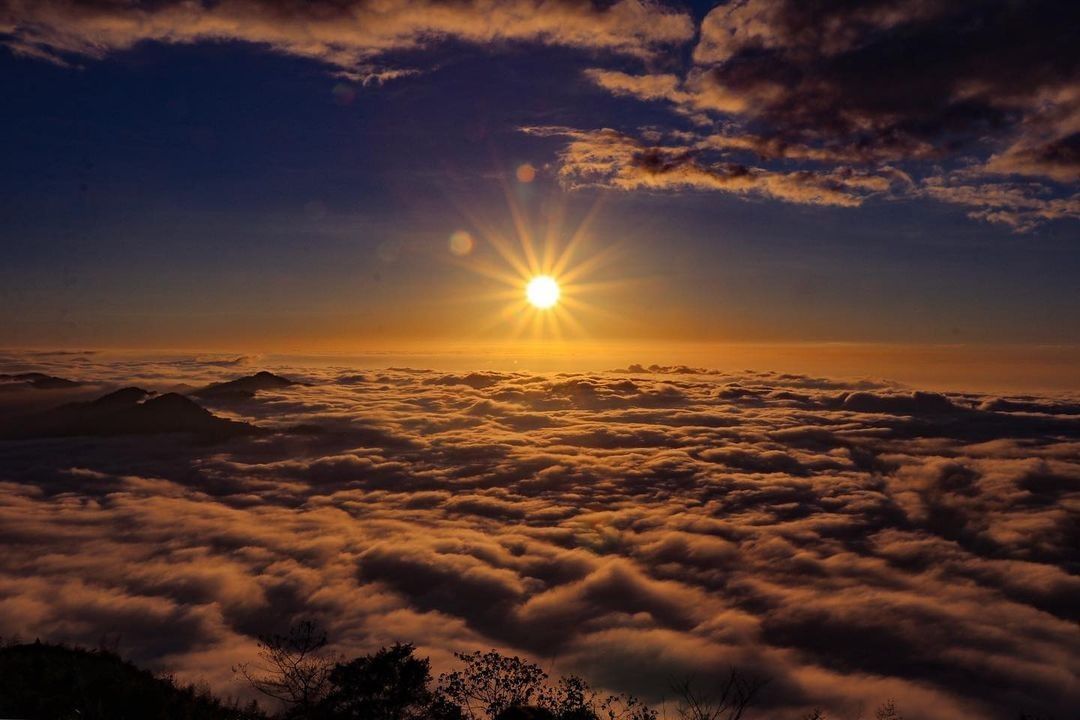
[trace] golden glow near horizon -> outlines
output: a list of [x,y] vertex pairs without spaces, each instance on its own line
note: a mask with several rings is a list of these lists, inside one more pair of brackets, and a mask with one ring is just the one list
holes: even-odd
[[547,309],[553,307],[559,299],[561,293],[557,280],[547,275],[540,275],[531,279],[526,286],[526,297],[533,306],[539,309]]

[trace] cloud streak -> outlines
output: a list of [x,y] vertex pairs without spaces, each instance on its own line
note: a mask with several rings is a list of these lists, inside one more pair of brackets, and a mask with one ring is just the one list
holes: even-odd
[[454,39],[471,43],[530,42],[648,57],[662,45],[690,40],[694,32],[689,16],[639,0],[624,0],[602,5],[572,0],[552,2],[471,0],[459,3],[368,0],[297,2],[280,3],[267,0],[228,0],[212,3],[175,0],[135,6],[126,3],[10,0],[0,10],[0,32],[9,48],[19,54],[65,63],[76,57],[100,58],[148,41],[175,44],[206,42],[243,42],[266,46],[274,51],[326,63],[361,81],[381,82],[416,70],[380,66],[381,59],[388,54],[424,50],[441,40]]
[[885,170],[873,173],[846,166],[836,167],[824,172],[802,170],[782,171],[724,159],[717,156],[716,149],[730,146],[721,137],[711,137],[692,144],[672,144],[649,143],[611,129],[584,131],[558,127],[532,127],[523,129],[526,133],[539,136],[568,138],[569,142],[558,154],[558,175],[565,185],[573,189],[592,186],[628,190],[677,190],[681,189],[714,190],[804,204],[857,207],[870,195],[887,193],[903,175]]

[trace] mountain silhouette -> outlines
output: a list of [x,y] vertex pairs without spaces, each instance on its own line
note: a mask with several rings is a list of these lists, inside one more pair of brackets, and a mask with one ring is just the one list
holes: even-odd
[[7,390],[38,389],[64,389],[78,387],[84,383],[36,372],[26,372],[28,373],[6,374],[0,373],[0,391]]
[[230,381],[213,384],[192,392],[191,395],[204,399],[223,401],[252,399],[258,391],[282,389],[302,384],[274,374],[267,371],[261,371],[253,375],[243,377]]
[[211,439],[221,439],[260,432],[259,428],[249,424],[218,417],[188,398],[173,392],[157,396],[141,388],[129,387],[108,394],[92,401],[70,403],[48,410],[17,418],[4,428],[0,428],[0,437],[11,439],[43,437],[147,435],[170,433],[188,433]]

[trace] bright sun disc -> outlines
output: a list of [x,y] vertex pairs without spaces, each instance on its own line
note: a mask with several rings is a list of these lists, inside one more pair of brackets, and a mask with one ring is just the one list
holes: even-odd
[[526,296],[528,301],[537,308],[542,309],[550,308],[555,305],[560,296],[560,288],[556,281],[550,276],[543,275],[532,278],[526,288]]

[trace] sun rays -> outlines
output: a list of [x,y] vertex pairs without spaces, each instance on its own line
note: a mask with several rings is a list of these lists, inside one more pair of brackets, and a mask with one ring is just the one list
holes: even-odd
[[[549,204],[540,203],[541,211],[529,214],[512,186],[507,186],[506,193],[510,230],[501,229],[465,206],[461,209],[476,231],[467,254],[452,251],[454,262],[474,273],[497,282],[500,288],[492,292],[469,292],[461,299],[489,301],[495,308],[491,315],[478,321],[475,327],[478,335],[508,329],[510,338],[545,341],[587,337],[595,321],[614,320],[614,314],[603,307],[606,291],[629,284],[629,280],[604,280],[601,276],[619,255],[619,246],[610,242],[599,248],[589,230],[599,211],[600,203],[595,203],[574,227],[567,227],[565,200],[561,198]],[[464,245],[458,237],[457,247]]]

